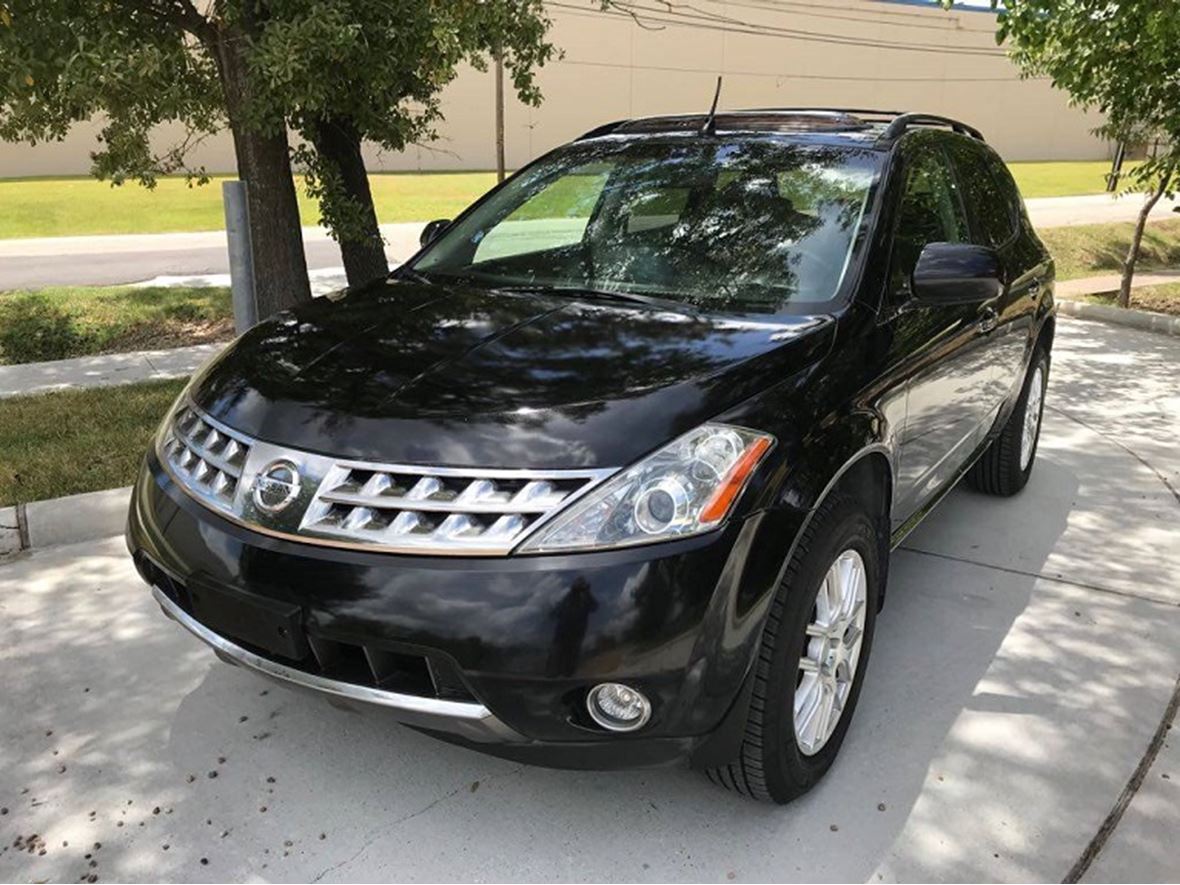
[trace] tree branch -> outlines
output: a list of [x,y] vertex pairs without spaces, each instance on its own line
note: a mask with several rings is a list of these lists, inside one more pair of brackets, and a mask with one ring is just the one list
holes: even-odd
[[178,21],[196,37],[206,43],[212,42],[216,36],[214,27],[210,21],[196,9],[190,0],[170,0],[169,7],[175,11],[179,17]]

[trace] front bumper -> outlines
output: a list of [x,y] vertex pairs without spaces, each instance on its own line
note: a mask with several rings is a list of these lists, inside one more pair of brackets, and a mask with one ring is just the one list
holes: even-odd
[[[410,727],[513,759],[561,767],[607,768],[661,765],[683,760],[707,766],[730,756],[740,740],[750,668],[767,608],[792,534],[789,515],[776,511],[758,513],[707,536],[645,547],[593,553],[482,558],[410,556],[330,549],[272,538],[228,521],[185,495],[150,455],[132,496],[127,531],[128,547],[165,612],[227,660],[271,678],[351,704],[382,708]],[[603,681],[622,681],[641,689],[653,703],[652,720],[639,732],[621,735],[600,729],[584,712],[588,688]],[[273,613],[284,637],[278,654],[260,631],[273,623],[253,623],[256,612]],[[229,615],[206,616],[210,597],[229,607]],[[371,667],[344,667],[352,653]],[[430,679],[412,681],[417,661]]]

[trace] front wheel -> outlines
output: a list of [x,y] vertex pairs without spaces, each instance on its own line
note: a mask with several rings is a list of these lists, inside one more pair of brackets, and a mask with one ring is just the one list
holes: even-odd
[[854,498],[839,495],[825,501],[806,528],[780,584],[765,627],[753,676],[755,681],[741,749],[734,761],[706,772],[713,782],[758,799],[784,803],[809,790],[832,765],[847,731],[858,698],[870,650],[883,577],[882,549],[874,520]]
[[983,493],[1000,496],[1011,496],[1022,490],[1027,483],[1032,471],[1038,444],[1049,368],[1048,355],[1039,347],[1034,353],[1020,398],[1000,433],[965,476],[970,486]]

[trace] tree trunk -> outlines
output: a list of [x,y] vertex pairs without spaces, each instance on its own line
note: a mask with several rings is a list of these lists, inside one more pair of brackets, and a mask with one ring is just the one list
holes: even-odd
[[1122,276],[1118,298],[1119,307],[1129,308],[1133,277],[1140,250],[1141,242],[1145,227],[1151,212],[1166,191],[1170,180],[1170,176],[1164,175],[1161,179],[1156,189],[1148,194],[1140,211],[1127,255],[1123,263]]
[[244,109],[248,100],[250,87],[246,62],[240,49],[244,35],[232,30],[218,31],[214,53],[223,87],[236,156],[238,175],[247,185],[256,297],[259,319],[264,319],[283,309],[311,299],[296,192],[290,162],[289,149],[285,129],[274,132],[262,131],[244,122]]
[[349,286],[357,286],[389,275],[389,268],[379,227],[361,148],[361,139],[352,126],[338,120],[319,120],[314,125],[313,143],[322,160],[335,168],[342,191],[338,197],[350,201],[358,212],[350,212],[354,222],[348,231],[338,232],[339,245]]

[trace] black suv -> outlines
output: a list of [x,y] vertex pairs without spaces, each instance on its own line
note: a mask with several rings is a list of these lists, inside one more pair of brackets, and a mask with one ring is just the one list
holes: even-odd
[[1009,496],[1024,487],[1033,465],[1054,330],[1053,269],[1005,166],[969,125],[931,115],[797,108],[632,120],[606,125],[530,164],[456,218],[427,226],[421,252],[387,279],[280,314],[254,327],[197,374],[164,420],[134,491],[127,536],[137,567],[165,611],[231,662],[330,696],[384,707],[409,726],[505,757],[563,767],[632,767],[686,761],[737,792],[782,802],[810,788],[832,763],[852,719],[885,591],[889,552],[964,475],[977,490]]

